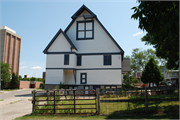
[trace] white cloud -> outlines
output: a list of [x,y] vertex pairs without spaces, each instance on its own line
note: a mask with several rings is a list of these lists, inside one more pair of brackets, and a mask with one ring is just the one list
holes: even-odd
[[21,67],[20,68],[20,69],[27,68],[27,66],[23,66]]
[[25,62],[23,62],[19,65],[21,65],[25,64]]
[[143,34],[143,32],[139,32],[134,34],[133,35],[133,36],[137,36],[138,35]]
[[39,66],[34,66],[36,67],[32,67],[31,69],[43,69]]

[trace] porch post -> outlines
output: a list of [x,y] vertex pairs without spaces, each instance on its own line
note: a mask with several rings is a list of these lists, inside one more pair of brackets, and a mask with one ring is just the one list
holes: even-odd
[[76,70],[73,70],[74,77],[75,83],[76,85]]

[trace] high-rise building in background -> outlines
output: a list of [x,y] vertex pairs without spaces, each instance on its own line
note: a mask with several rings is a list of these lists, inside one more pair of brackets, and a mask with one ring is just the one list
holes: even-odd
[[10,64],[10,68],[12,68],[12,74],[13,72],[18,74],[19,76],[19,70],[20,56],[21,40],[21,36],[17,35],[15,31],[11,29],[6,26],[0,26],[0,38],[1,44],[0,51],[1,55],[0,60],[4,62],[5,63],[6,63]]

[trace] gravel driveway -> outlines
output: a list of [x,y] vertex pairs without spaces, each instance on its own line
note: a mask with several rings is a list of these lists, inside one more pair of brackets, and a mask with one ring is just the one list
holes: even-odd
[[32,99],[31,91],[33,90],[30,89],[26,89],[22,90],[8,91],[1,91],[0,94],[0,100],[4,99],[2,100],[4,101],[0,101],[0,120],[12,120],[16,118],[27,114],[31,114],[32,110],[32,102],[29,100],[27,99]]

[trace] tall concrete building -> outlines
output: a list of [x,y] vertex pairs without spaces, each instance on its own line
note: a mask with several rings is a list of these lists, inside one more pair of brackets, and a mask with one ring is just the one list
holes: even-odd
[[21,40],[21,36],[17,35],[15,31],[11,29],[6,26],[0,26],[0,38],[1,44],[0,51],[1,55],[0,60],[4,62],[4,63],[8,63],[12,69],[12,73],[14,72],[18,74],[19,76],[19,70],[20,56]]

